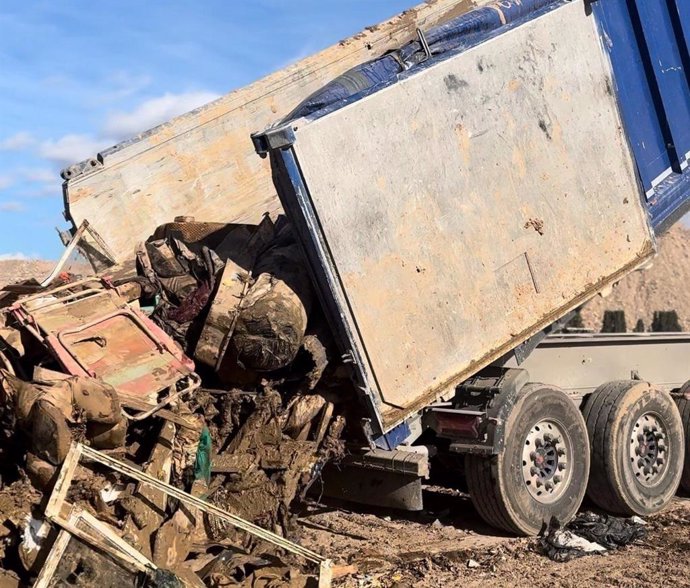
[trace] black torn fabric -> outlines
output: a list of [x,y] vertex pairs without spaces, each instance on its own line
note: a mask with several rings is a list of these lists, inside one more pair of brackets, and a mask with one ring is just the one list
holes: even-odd
[[610,550],[624,546],[646,538],[647,530],[640,517],[624,518],[590,512],[580,514],[565,527],[576,534],[590,541],[597,543]]
[[556,519],[552,520],[544,535],[539,541],[542,552],[552,560],[558,562],[566,562],[587,555],[605,553],[610,550],[614,550],[645,538],[647,533],[644,521],[638,517],[624,518],[590,512],[580,514],[564,527]]

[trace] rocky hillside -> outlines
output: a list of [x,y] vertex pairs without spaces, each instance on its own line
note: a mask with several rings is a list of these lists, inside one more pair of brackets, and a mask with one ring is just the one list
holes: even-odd
[[55,265],[55,261],[35,260],[13,260],[0,260],[0,287],[4,285],[18,282],[33,278],[37,278],[41,279],[47,275]]
[[650,268],[635,272],[621,281],[605,299],[599,296],[588,303],[582,311],[583,321],[586,327],[597,331],[601,329],[603,315],[605,310],[624,310],[629,331],[633,329],[638,319],[642,319],[647,331],[650,327],[654,311],[676,310],[684,330],[690,329],[690,297],[686,291],[690,285],[690,230],[677,226],[659,239],[659,254]]

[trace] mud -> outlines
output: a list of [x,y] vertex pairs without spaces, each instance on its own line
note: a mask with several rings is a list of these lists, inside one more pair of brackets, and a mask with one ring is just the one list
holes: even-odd
[[237,362],[243,368],[260,371],[271,371],[286,367],[294,360],[302,344],[312,306],[313,296],[311,282],[304,259],[287,225],[277,228],[275,243],[258,258],[253,273],[257,278],[244,297],[230,345]]
[[[318,425],[314,424],[326,404],[326,400],[317,395],[296,398],[284,409],[281,397],[275,390],[269,389],[256,398],[253,411],[224,450],[216,456],[215,462],[221,466],[216,470],[219,476],[213,483],[218,486],[210,501],[265,528],[278,531],[285,536],[290,536],[294,530],[290,506],[305,491],[315,469],[344,451],[342,444],[318,437]],[[209,519],[208,524],[212,539],[220,540],[233,533],[225,524]],[[333,435],[339,437],[337,431]]]
[[353,566],[358,571],[334,584],[343,588],[423,588],[455,586],[472,587],[512,587],[516,586],[580,588],[593,585],[610,587],[687,586],[690,570],[686,555],[690,539],[690,499],[677,497],[667,510],[648,519],[649,534],[645,541],[602,556],[592,555],[565,563],[555,563],[541,553],[537,539],[507,537],[484,525],[465,496],[450,497],[428,490],[425,498],[439,510],[407,515],[382,511],[355,511],[343,504],[340,508],[312,506],[299,520],[302,544],[326,553],[337,554],[336,564]]

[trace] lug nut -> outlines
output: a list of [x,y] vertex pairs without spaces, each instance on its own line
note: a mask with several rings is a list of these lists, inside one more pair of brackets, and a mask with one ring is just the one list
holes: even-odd
[[536,485],[537,488],[541,487],[544,484],[540,481],[542,480],[537,480],[535,485]]
[[552,442],[555,446],[556,445],[560,444],[562,441],[561,437],[557,436],[552,440]]
[[546,490],[551,491],[553,488],[554,487],[552,482],[548,481],[550,482],[546,482],[545,485]]
[[652,469],[652,473],[655,474],[659,473],[660,470],[658,466],[653,466]]
[[529,454],[530,460],[534,461],[536,459],[537,455],[537,453],[533,451]]
[[637,437],[637,441],[640,443],[644,442],[645,438],[643,434],[638,434]]
[[539,470],[535,467],[531,467],[530,470],[530,475],[534,476],[538,474],[539,472]]
[[561,472],[562,471],[566,469],[566,464],[562,462],[558,464],[558,468]]
[[543,441],[541,438],[537,438],[535,441],[535,446],[538,448],[542,446],[543,445]]
[[649,466],[647,466],[643,468],[643,473],[646,475],[648,475],[653,472]]
[[646,432],[650,432],[650,427],[647,425],[646,424],[643,428],[643,432],[648,433]]
[[641,468],[646,465],[644,459],[639,459],[637,463],[637,466]]
[[656,463],[659,465],[665,464],[664,463],[665,461],[663,457],[659,457],[656,459]]
[[561,482],[562,481],[562,477],[557,475],[553,478],[554,483],[557,484]]
[[564,448],[558,448],[557,450],[557,454],[558,456],[562,456],[565,455],[566,452]]

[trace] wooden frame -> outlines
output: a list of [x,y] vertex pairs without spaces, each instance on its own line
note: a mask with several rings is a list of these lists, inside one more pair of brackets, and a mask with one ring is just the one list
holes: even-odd
[[[71,540],[75,538],[112,558],[124,567],[132,571],[149,573],[156,570],[157,566],[125,541],[110,528],[86,511],[72,506],[69,514],[66,518],[59,514],[50,520],[62,528],[57,537],[35,583],[33,588],[48,588],[68,547]],[[93,534],[79,527],[80,523],[88,527]]]
[[111,530],[83,510],[75,515],[73,511],[66,517],[63,513],[66,504],[66,496],[77,468],[82,458],[105,466],[123,475],[154,488],[204,512],[215,516],[239,529],[251,534],[278,547],[319,565],[319,588],[329,588],[332,580],[332,562],[317,553],[258,526],[238,516],[223,510],[214,505],[155,478],[103,453],[81,444],[73,442],[62,466],[45,511],[46,518],[71,534],[91,544],[95,541],[72,522],[72,517],[78,516],[100,532],[107,531],[107,539],[114,544],[106,547],[99,541],[96,546],[116,557],[127,560],[130,564],[140,566],[142,570],[156,569],[154,565],[120,538],[114,539]]

